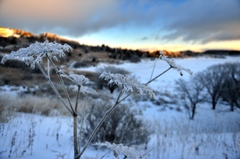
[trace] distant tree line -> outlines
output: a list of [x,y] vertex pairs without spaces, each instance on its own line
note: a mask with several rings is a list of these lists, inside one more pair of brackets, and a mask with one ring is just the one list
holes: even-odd
[[185,107],[188,110],[190,119],[194,119],[194,117],[197,105],[202,102],[209,102],[211,105],[211,107],[214,111],[219,103],[228,105],[230,107],[230,111],[234,111],[235,108],[240,108],[240,63],[227,63],[223,64],[214,65],[209,67],[205,70],[195,75],[189,80],[183,80],[181,79],[176,82],[176,88],[180,93],[180,97],[183,99]]

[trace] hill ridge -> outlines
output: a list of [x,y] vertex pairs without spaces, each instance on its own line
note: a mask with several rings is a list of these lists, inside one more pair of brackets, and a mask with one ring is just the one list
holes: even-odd
[[[136,55],[140,57],[157,57],[158,55],[159,50],[154,51],[152,52],[140,50],[136,50],[120,48],[112,48],[107,45],[102,44],[101,46],[94,46],[82,44],[75,40],[71,40],[49,32],[45,32],[38,35],[32,33],[24,30],[11,28],[7,28],[0,26],[0,47],[5,47],[9,45],[16,45],[18,40],[16,40],[20,38],[24,39],[22,43],[21,43],[22,47],[26,47],[32,43],[36,41],[43,42],[44,40],[55,41],[61,43],[66,43],[73,47],[75,49],[79,48],[83,48],[85,53],[86,52],[96,52],[103,51],[110,55],[109,56],[114,58],[118,58],[120,56],[116,54],[132,54]],[[186,50],[175,52],[164,50],[163,51],[166,56],[173,57],[187,57],[205,55],[217,56],[234,55],[240,55],[240,51],[238,50],[231,50],[211,49],[213,50],[208,50],[201,52],[195,52],[190,50]],[[16,48],[20,48],[21,46],[15,46]],[[5,52],[7,52],[6,50],[5,48]]]

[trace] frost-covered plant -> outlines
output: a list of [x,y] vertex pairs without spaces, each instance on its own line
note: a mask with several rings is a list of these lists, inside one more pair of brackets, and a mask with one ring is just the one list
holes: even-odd
[[64,51],[71,51],[72,49],[70,45],[64,44],[64,45],[54,42],[52,42],[46,41],[42,43],[36,42],[28,47],[26,48],[22,48],[17,51],[15,51],[11,52],[11,54],[7,56],[4,56],[1,63],[3,63],[3,64],[8,60],[12,60],[17,59],[22,60],[28,65],[32,67],[30,68],[34,68],[36,63],[40,63],[44,57],[49,56],[47,57],[57,59],[57,57],[61,57],[65,56]]
[[[28,47],[17,50],[19,51],[14,51],[9,55],[5,55],[2,59],[1,63],[3,64],[9,60],[22,60],[26,64],[32,68],[38,67],[50,85],[54,92],[59,98],[65,107],[72,115],[74,124],[73,128],[74,148],[74,158],[79,159],[85,151],[89,145],[99,129],[103,123],[109,115],[121,102],[134,93],[141,93],[139,94],[147,93],[151,97],[155,97],[152,89],[146,86],[155,80],[171,69],[175,69],[180,72],[181,76],[183,74],[182,71],[187,71],[185,72],[191,73],[191,71],[180,66],[175,64],[175,62],[171,59],[169,59],[160,52],[160,58],[168,63],[170,67],[155,77],[150,79],[149,81],[144,84],[139,83],[134,79],[127,76],[120,75],[118,74],[104,73],[100,76],[105,79],[110,83],[114,83],[118,85],[122,89],[117,97],[115,102],[106,112],[93,131],[89,137],[87,142],[81,151],[78,143],[77,131],[78,119],[78,102],[80,93],[93,93],[94,91],[84,86],[84,85],[88,80],[87,78],[81,75],[77,75],[73,73],[67,75],[57,68],[53,60],[64,56],[64,51],[71,51],[72,47],[66,44],[63,45],[55,42],[50,42],[46,41],[42,43],[36,42]],[[51,79],[50,68],[50,63],[57,74],[64,92],[65,97],[67,98],[67,103],[62,97]],[[76,96],[76,101],[74,107],[72,104],[65,84],[63,78],[66,78],[71,81],[75,84],[73,90],[77,91]],[[43,58],[47,58],[48,64],[48,71],[46,72],[40,63],[43,62]]]
[[66,78],[74,83],[76,85],[71,85],[70,87],[72,90],[77,92],[79,90],[77,89],[81,89],[79,91],[84,94],[96,94],[97,92],[93,89],[89,87],[83,85],[86,84],[89,82],[89,79],[82,75],[79,75],[72,72],[69,73],[69,75],[67,75],[62,71],[61,70],[58,72],[61,72],[61,75],[59,76]]
[[152,98],[155,98],[155,95],[152,89],[146,85],[139,82],[134,78],[132,76],[126,75],[125,76],[120,74],[116,74],[105,72],[103,72],[100,76],[99,78],[101,78],[107,81],[108,81],[108,85],[115,84],[119,87],[122,88],[122,92],[125,93],[137,93],[141,94],[145,93],[149,95],[151,99]]
[[[79,75],[72,73],[68,75],[66,75],[63,71],[58,69],[55,64],[54,65],[53,59],[57,60],[58,57],[62,57],[65,56],[64,50],[65,51],[71,51],[72,49],[70,45],[64,44],[64,45],[54,42],[52,42],[46,41],[42,43],[36,42],[35,43],[30,45],[29,47],[20,49],[18,51],[14,51],[9,55],[5,55],[2,59],[1,63],[4,64],[6,61],[11,60],[20,60],[25,62],[25,64],[26,64],[32,68],[35,68],[36,64],[50,85],[54,92],[59,98],[65,107],[70,113],[72,115],[74,124],[73,128],[74,144],[74,158],[80,158],[79,153],[78,136],[77,128],[78,122],[78,104],[79,94],[82,93],[86,94],[87,93],[95,93],[95,91],[94,90],[84,86],[89,80],[85,77],[83,75]],[[64,100],[62,95],[61,95],[51,79],[50,68],[50,64],[52,65],[54,69],[57,74],[60,81],[63,89],[64,91],[65,98],[67,98],[67,102]],[[69,94],[65,84],[63,78],[65,78],[69,80],[74,84],[76,85],[70,87],[75,91],[77,91],[75,106],[73,106],[70,100]],[[48,68],[47,73],[44,69],[41,64],[43,62],[43,58],[47,58],[48,62]]]
[[127,75],[130,73],[124,69],[112,66],[106,66],[101,68],[100,68],[96,70],[96,76],[95,74],[96,79],[96,83],[98,88],[100,89],[104,89],[102,88],[104,87],[108,88],[111,93],[113,93],[116,88],[117,90],[117,85],[115,84],[113,84],[109,85],[107,80],[106,82],[104,79],[99,78],[100,75],[104,72],[117,73],[123,75]]
[[160,51],[160,55],[159,58],[162,59],[162,60],[167,62],[171,68],[175,69],[176,70],[180,73],[181,76],[183,76],[183,71],[185,71],[190,74],[192,75],[193,74],[191,70],[189,69],[187,69],[181,66],[176,64],[176,62],[172,59],[171,59],[164,55],[162,51]]
[[114,153],[116,157],[117,158],[119,154],[125,155],[124,156],[124,158],[137,159],[149,158],[149,152],[146,153],[145,151],[137,150],[135,148],[131,147],[125,146],[122,144],[116,144],[112,143],[112,144],[108,142],[104,142],[106,143],[96,143],[95,145],[101,146],[105,146],[114,151]]

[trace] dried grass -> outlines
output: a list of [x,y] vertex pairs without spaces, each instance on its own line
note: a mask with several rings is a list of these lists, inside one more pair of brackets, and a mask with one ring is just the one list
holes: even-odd
[[0,110],[1,118],[6,118],[6,115],[12,112],[18,112],[31,113],[44,115],[48,116],[57,115],[66,115],[70,114],[63,108],[62,103],[55,98],[49,97],[40,97],[31,95],[27,95],[21,96],[8,93],[1,93],[0,100]]

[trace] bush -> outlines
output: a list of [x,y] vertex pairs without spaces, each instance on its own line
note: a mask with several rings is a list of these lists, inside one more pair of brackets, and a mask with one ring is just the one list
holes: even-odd
[[[146,127],[145,123],[139,117],[141,116],[141,112],[136,110],[130,109],[128,106],[124,105],[120,105],[120,106],[115,108],[115,109],[106,120],[101,127],[99,131],[94,138],[93,137],[92,143],[109,141],[108,142],[112,143],[128,145],[136,145],[143,144],[148,142],[150,133]],[[83,138],[85,139],[89,138],[90,135],[93,130],[96,126],[98,122],[104,115],[111,105],[109,103],[99,102],[97,103],[99,104],[92,104],[88,111],[88,116],[86,121],[86,125],[87,125],[83,133]]]
[[73,64],[73,68],[79,68],[83,67],[87,67],[91,64],[89,64],[85,61],[78,61]]

